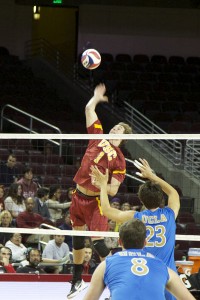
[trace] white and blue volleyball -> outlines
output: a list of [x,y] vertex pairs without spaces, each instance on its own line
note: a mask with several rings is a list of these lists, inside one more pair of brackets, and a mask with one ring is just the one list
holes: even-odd
[[97,50],[93,49],[87,49],[82,53],[81,60],[82,65],[87,69],[91,70],[95,69],[100,65],[101,61],[101,56],[99,52]]

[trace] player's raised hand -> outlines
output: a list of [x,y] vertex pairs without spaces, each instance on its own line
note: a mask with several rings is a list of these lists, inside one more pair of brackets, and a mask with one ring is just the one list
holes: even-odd
[[154,172],[151,168],[148,162],[147,161],[147,160],[139,158],[139,162],[138,160],[134,160],[134,164],[140,171],[141,172],[136,172],[137,175],[141,177],[150,179],[151,177],[154,173]]
[[105,96],[106,90],[105,84],[100,83],[100,84],[97,85],[94,91],[94,94],[95,98],[99,98],[100,100],[104,102],[108,102],[108,98],[109,97]]
[[92,184],[99,187],[103,184],[107,184],[108,180],[108,169],[106,169],[106,173],[104,174],[101,172],[99,170],[97,166],[91,166],[91,172],[90,177],[91,175],[91,180]]

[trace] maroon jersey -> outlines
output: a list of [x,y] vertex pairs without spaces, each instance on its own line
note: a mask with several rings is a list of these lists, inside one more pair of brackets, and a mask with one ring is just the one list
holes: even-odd
[[[91,172],[90,167],[96,164],[100,171],[104,173],[107,168],[109,171],[109,183],[112,177],[116,178],[119,182],[123,182],[125,177],[126,169],[125,159],[119,147],[117,147],[111,144],[106,140],[90,140],[87,148],[81,163],[81,166],[74,177],[74,181],[81,186],[91,191],[97,192],[99,191],[96,187],[92,185],[91,181],[91,177],[89,175]],[[87,128],[88,134],[103,134],[102,126],[99,120],[96,120],[91,126]]]

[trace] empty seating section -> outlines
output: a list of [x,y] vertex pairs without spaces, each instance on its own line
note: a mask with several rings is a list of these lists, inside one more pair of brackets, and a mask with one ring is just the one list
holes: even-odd
[[[1,67],[0,78],[0,105],[2,109],[6,103],[15,106],[19,109],[31,114],[40,119],[52,124],[57,127],[61,128],[61,119],[63,130],[67,128],[73,129],[70,123],[78,120],[77,114],[75,114],[69,106],[68,98],[69,96],[66,92],[66,96],[61,98],[55,87],[45,83],[47,82],[42,77],[38,78],[35,76],[30,67],[18,58],[11,55],[3,56],[0,54]],[[25,128],[30,127],[30,119],[24,115],[23,116],[18,112],[12,113],[11,118],[16,123],[21,124],[24,128],[15,126],[5,121],[3,127],[3,132],[17,132],[22,133],[26,132]],[[35,120],[32,120],[31,125],[32,129],[37,132],[45,132],[48,126],[39,122]],[[55,106],[58,111],[60,118],[55,118]],[[0,148],[3,143],[8,141],[0,141]],[[27,145],[26,147],[28,150],[30,146],[27,140]],[[80,132],[82,132],[84,128],[83,127],[79,128]]]
[[[200,106],[199,102],[200,96],[200,57],[189,57],[185,58],[181,56],[173,55],[169,57],[157,54],[150,56],[143,54],[136,54],[132,56],[129,54],[123,53],[114,55],[105,52],[102,56],[102,64],[95,70],[93,70],[93,80],[95,85],[100,82],[105,82],[108,88],[109,92],[113,94],[116,105],[123,106],[123,100],[127,101],[132,105],[147,116],[151,120],[166,131],[174,134],[173,123],[171,127],[167,126],[173,121],[186,121],[179,123],[177,133],[189,132],[193,133],[193,123],[200,121]],[[157,119],[157,113],[168,113],[170,117],[162,121]],[[157,105],[151,106],[152,101],[156,101]],[[147,106],[152,108],[147,109]]]

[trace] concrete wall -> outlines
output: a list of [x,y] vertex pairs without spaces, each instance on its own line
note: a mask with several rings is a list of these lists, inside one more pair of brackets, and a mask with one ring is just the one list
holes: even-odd
[[[199,41],[200,35],[200,10],[186,9],[154,8],[149,8],[113,6],[81,5],[79,9],[79,21],[78,52],[81,53],[89,41],[92,47],[96,48],[101,52],[110,52],[114,54],[121,53],[128,53],[132,55],[138,53],[145,53],[149,55],[158,54],[163,54],[167,56],[174,55],[181,55],[186,57],[190,55],[199,55],[200,51],[200,45]],[[7,0],[0,3],[0,26],[1,46],[7,47],[10,52],[17,55],[22,59],[24,55],[24,47],[25,41],[30,40],[33,34],[39,36],[44,29],[37,34],[39,22],[34,25],[32,15],[32,6],[24,5],[16,5],[14,0]],[[69,13],[69,19],[66,15],[66,19],[65,25],[69,23],[68,19],[71,20],[65,31],[60,27],[61,31],[57,30],[57,35],[64,32],[76,34],[75,29],[74,17]],[[53,14],[50,22],[55,24],[60,23],[55,12],[55,15],[52,8],[47,9]],[[76,42],[71,35],[67,34],[66,39],[62,36],[62,41],[68,41],[70,36],[70,41]],[[70,43],[66,42],[67,47],[74,47]],[[33,31],[33,25],[38,27]]]
[[80,53],[89,41],[92,47],[97,49],[101,52],[109,52],[114,54],[121,53],[127,53],[132,54],[142,53],[150,55],[157,54],[163,54],[167,56],[174,55],[181,55],[185,57],[192,55],[199,55],[200,51],[200,45],[199,41],[200,35],[200,10],[186,9],[154,8],[127,7],[107,6],[87,6],[85,5],[80,7],[79,18],[79,34],[78,47]]
[[5,1],[1,1],[0,6],[0,35],[1,39],[0,46],[3,46],[7,48],[11,54],[19,56],[20,58],[24,58],[24,46],[26,41],[32,39],[32,7],[30,6],[16,5],[14,0],[7,0]]

